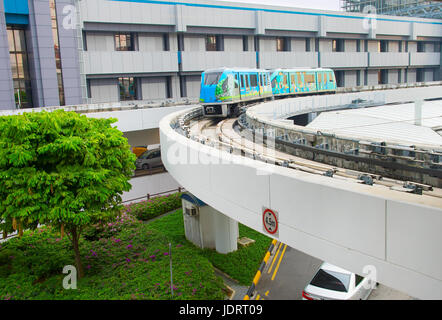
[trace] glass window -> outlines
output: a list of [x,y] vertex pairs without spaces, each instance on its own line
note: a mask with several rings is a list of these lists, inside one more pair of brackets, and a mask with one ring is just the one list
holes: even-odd
[[305,74],[304,79],[305,82],[309,84],[314,83],[315,81],[315,76],[312,74]]
[[356,274],[355,277],[355,286],[357,286],[361,283],[364,278],[364,277],[361,276]]
[[134,35],[130,33],[127,33],[123,34],[116,34],[115,37],[115,50],[118,51],[134,51]]
[[130,77],[128,78],[119,78],[120,97],[120,101],[126,101],[137,100],[136,83],[135,78]]
[[334,39],[336,40],[332,40],[332,51],[335,52],[344,52],[344,40],[342,39]]
[[320,269],[311,282],[311,285],[321,288],[331,290],[342,292],[347,292],[349,288],[350,280],[350,274],[345,274],[328,270]]
[[310,38],[306,38],[305,41],[305,46],[306,52],[310,52],[311,50],[311,40]]
[[218,84],[220,78],[222,74],[222,72],[213,72],[211,73],[206,73],[205,76],[205,80],[204,84],[207,85],[214,85]]
[[287,51],[287,38],[278,37],[277,40],[277,51]]
[[214,35],[208,35],[206,38],[206,51],[217,51],[217,37]]
[[251,74],[250,77],[250,82],[252,87],[254,87],[258,86],[258,82],[257,75],[255,74]]
[[248,40],[248,36],[243,36],[243,51],[248,51],[249,49]]
[[7,29],[9,49],[10,56],[11,70],[13,79],[14,93],[16,106],[19,108],[32,108],[32,96],[31,83],[28,65],[28,56],[27,52],[25,30],[10,26],[8,26]]
[[58,79],[59,99],[60,105],[65,105],[65,100],[64,87],[62,73],[62,65],[59,45],[58,22],[57,24],[56,5],[55,0],[49,0],[51,16],[52,28],[53,38],[56,67],[57,74],[59,74]]

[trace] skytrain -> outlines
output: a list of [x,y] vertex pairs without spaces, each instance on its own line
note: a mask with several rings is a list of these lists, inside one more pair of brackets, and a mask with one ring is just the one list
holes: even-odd
[[228,68],[214,69],[203,72],[201,80],[200,103],[202,104],[204,116],[211,117],[233,117],[239,114],[240,107],[252,101],[262,101],[271,100],[277,97],[291,97],[316,94],[335,93],[337,88],[335,75],[332,69],[276,69],[272,70],[254,69]]

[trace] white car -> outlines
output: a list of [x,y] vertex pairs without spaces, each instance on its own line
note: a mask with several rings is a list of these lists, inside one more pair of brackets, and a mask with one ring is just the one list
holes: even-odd
[[373,290],[373,286],[370,282],[369,278],[365,278],[343,269],[328,263],[323,263],[311,282],[307,285],[302,293],[302,300],[366,300],[372,291]]

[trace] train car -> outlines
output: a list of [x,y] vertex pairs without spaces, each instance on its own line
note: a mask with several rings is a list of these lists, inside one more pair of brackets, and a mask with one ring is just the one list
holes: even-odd
[[284,96],[291,96],[322,93],[335,93],[337,88],[335,76],[333,70],[329,69],[276,69],[271,71],[272,92],[275,97]]
[[270,79],[270,75],[267,70],[255,69],[221,68],[223,69],[214,69],[205,71],[202,75],[201,82],[200,102],[203,106],[204,115],[208,117],[229,117],[238,115],[240,106],[249,101],[260,100],[273,97],[273,94]]

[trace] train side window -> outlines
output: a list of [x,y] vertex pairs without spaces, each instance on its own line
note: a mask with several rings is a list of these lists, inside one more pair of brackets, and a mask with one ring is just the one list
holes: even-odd
[[294,74],[291,74],[291,85],[294,86],[296,85],[295,76]]
[[302,88],[303,87],[302,76],[301,78],[301,73],[297,73],[298,86]]
[[311,84],[315,82],[315,76],[312,74],[306,74],[304,77],[304,79],[307,84]]
[[322,74],[320,73],[318,73],[318,82],[322,82]]
[[248,88],[250,88],[251,84],[250,79],[250,75],[246,75],[247,87]]
[[246,83],[245,80],[245,75],[242,75],[240,76],[241,80],[241,88],[245,88]]
[[283,83],[285,87],[287,84],[287,74],[284,74],[283,77]]
[[254,87],[258,86],[258,79],[256,74],[251,74],[250,77],[250,82],[252,87]]
[[235,85],[234,83],[235,88],[238,88],[239,87],[238,82],[238,74],[235,74]]

